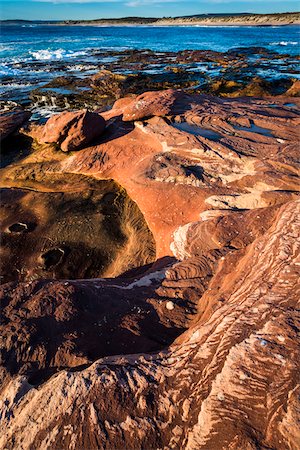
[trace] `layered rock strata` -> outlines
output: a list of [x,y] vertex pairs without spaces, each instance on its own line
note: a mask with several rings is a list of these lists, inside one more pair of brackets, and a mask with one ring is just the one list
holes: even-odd
[[[280,98],[271,107],[266,99],[222,99],[201,95],[189,95],[181,91],[167,90],[118,101],[103,117],[107,125],[104,132],[75,152],[64,152],[43,140],[47,127],[32,127],[28,134],[32,140],[30,154],[6,166],[1,177],[7,200],[2,207],[7,238],[2,247],[11,267],[14,248],[26,242],[30,234],[36,239],[51,238],[54,242],[47,246],[47,252],[58,248],[56,227],[70,211],[70,227],[76,227],[83,240],[88,237],[96,252],[107,238],[97,236],[98,212],[110,232],[124,233],[120,243],[113,235],[108,272],[96,272],[89,279],[70,279],[68,254],[41,252],[37,244],[28,257],[31,262],[27,278],[15,272],[1,288],[1,370],[0,407],[1,427],[0,448],[147,449],[169,448],[202,449],[276,448],[294,450],[299,446],[299,306],[299,267],[298,130],[300,119],[296,99]],[[45,279],[38,263],[44,254],[43,265],[58,258],[52,279]],[[122,193],[123,203],[116,203],[113,196],[108,198],[108,212],[103,211],[103,193],[97,193],[101,184],[105,192]],[[69,255],[75,250],[75,240],[68,242]],[[91,216],[81,207],[93,203]],[[37,227],[30,230],[34,215]]]

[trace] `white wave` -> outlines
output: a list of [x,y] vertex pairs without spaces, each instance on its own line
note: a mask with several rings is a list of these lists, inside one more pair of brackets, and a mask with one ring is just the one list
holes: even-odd
[[15,83],[1,84],[0,82],[0,94],[3,94],[8,93],[17,89],[22,89],[33,86],[29,83],[23,83],[17,84],[19,83]]
[[99,37],[90,37],[85,40],[92,41],[105,41],[106,39],[106,38],[98,36]]
[[17,69],[15,69],[10,67],[5,64],[0,64],[0,74],[3,75],[12,75],[14,76],[19,74],[21,72]]
[[22,88],[30,86],[32,86],[32,83],[24,82],[26,83],[0,83],[0,88]]
[[67,70],[72,71],[85,71],[94,70],[98,70],[98,66],[96,65],[92,65],[76,64],[74,65],[67,65],[66,68]]
[[294,45],[298,45],[300,44],[296,41],[281,41],[279,42],[274,42],[269,44],[272,45],[283,46]]
[[54,38],[48,41],[52,42],[67,43],[82,42],[82,39],[68,38],[63,38],[59,37],[61,38]]
[[31,56],[37,60],[60,60],[66,58],[71,58],[73,57],[86,55],[86,51],[78,51],[76,52],[71,50],[67,51],[63,49],[51,50],[47,49],[43,49],[41,50],[35,51],[31,51],[29,52]]
[[30,119],[30,121],[34,121],[42,119],[47,119],[56,114],[62,111],[60,108],[54,107],[49,107],[51,106],[47,107],[35,107],[31,108],[31,111],[32,115]]
[[0,52],[2,52],[9,51],[13,49],[13,47],[5,45],[0,45]]

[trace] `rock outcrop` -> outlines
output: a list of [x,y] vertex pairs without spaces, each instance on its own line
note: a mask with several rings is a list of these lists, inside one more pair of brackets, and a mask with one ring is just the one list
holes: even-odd
[[133,268],[146,265],[154,261],[156,252],[153,237],[136,203],[129,199],[124,190],[110,180],[90,183],[84,177],[78,176],[66,176],[64,181],[68,183],[68,192],[60,192],[61,186],[58,179],[52,186],[52,192],[34,192],[23,189],[0,189],[0,206],[2,214],[2,254],[0,271],[3,282],[18,280],[31,281],[41,278],[86,278],[115,277]]
[[[169,90],[117,101],[112,110],[102,113],[107,125],[99,139],[90,145],[82,143],[80,149],[72,154],[57,151],[52,144],[41,143],[41,137],[50,127],[31,127],[32,153],[2,170],[4,237],[3,254],[8,266],[15,264],[15,272],[3,272],[6,277],[0,290],[1,320],[0,422],[1,428],[0,449],[121,449],[274,449],[293,450],[299,447],[299,372],[300,366],[299,317],[299,237],[298,130],[300,119],[296,99],[280,97],[271,103],[265,99],[224,99]],[[80,241],[93,246],[93,254],[90,248],[78,252],[76,243]],[[78,117],[73,124],[80,135],[82,124]],[[22,244],[27,250],[25,261],[21,261]]]

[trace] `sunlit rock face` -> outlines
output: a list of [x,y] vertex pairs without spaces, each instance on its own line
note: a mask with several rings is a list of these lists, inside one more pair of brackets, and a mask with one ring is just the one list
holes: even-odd
[[66,152],[80,149],[90,143],[94,139],[100,136],[103,132],[105,128],[105,121],[101,115],[85,110],[75,112],[66,112],[56,115],[55,115],[48,120],[43,130],[43,133],[41,138],[42,142],[56,144],[61,150]]
[[[63,152],[57,146],[43,142],[44,127],[32,126],[28,133],[26,154],[10,161],[8,153],[1,175],[3,278],[1,289],[1,326],[0,448],[106,449],[216,449],[297,448],[299,444],[299,303],[297,285],[299,274],[298,126],[300,121],[296,99],[278,98],[272,100],[216,98],[169,90],[118,101],[110,112],[103,113],[106,130],[75,152]],[[19,145],[25,137],[16,136],[10,146]]]

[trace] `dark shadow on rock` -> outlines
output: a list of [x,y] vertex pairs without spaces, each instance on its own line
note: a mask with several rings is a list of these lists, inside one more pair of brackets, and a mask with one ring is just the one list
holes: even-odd
[[23,159],[28,156],[31,152],[31,147],[33,139],[21,133],[19,133],[7,137],[1,144],[1,149],[0,168],[4,168],[11,164],[19,161]]
[[174,257],[168,256],[160,258],[159,259],[152,263],[143,266],[128,270],[115,279],[117,280],[120,279],[120,280],[124,279],[126,280],[130,279],[134,279],[151,272],[156,271],[163,269],[163,268],[175,263],[178,260]]
[[[185,327],[182,321],[172,320],[172,313],[165,308],[158,314],[159,302],[153,303],[153,298],[159,300],[155,292],[160,283],[159,279],[148,285],[130,287],[130,282],[125,285],[116,279],[113,286],[110,279],[92,282],[76,281],[66,282],[49,280],[36,281],[29,285],[25,283],[14,283],[7,292],[4,285],[0,290],[0,298],[3,320],[1,324],[1,333],[6,339],[6,345],[3,351],[3,366],[12,375],[18,373],[29,377],[29,383],[40,384],[60,370],[82,368],[102,357],[130,354],[155,352],[167,347],[188,327],[188,320]],[[158,264],[165,265],[167,261],[163,258]],[[23,343],[20,348],[18,341],[21,337]]]
[[135,128],[133,123],[129,122],[123,122],[121,116],[120,116],[113,119],[107,126],[103,134],[89,143],[89,147],[100,145],[114,140],[118,138],[122,137],[130,133]]

